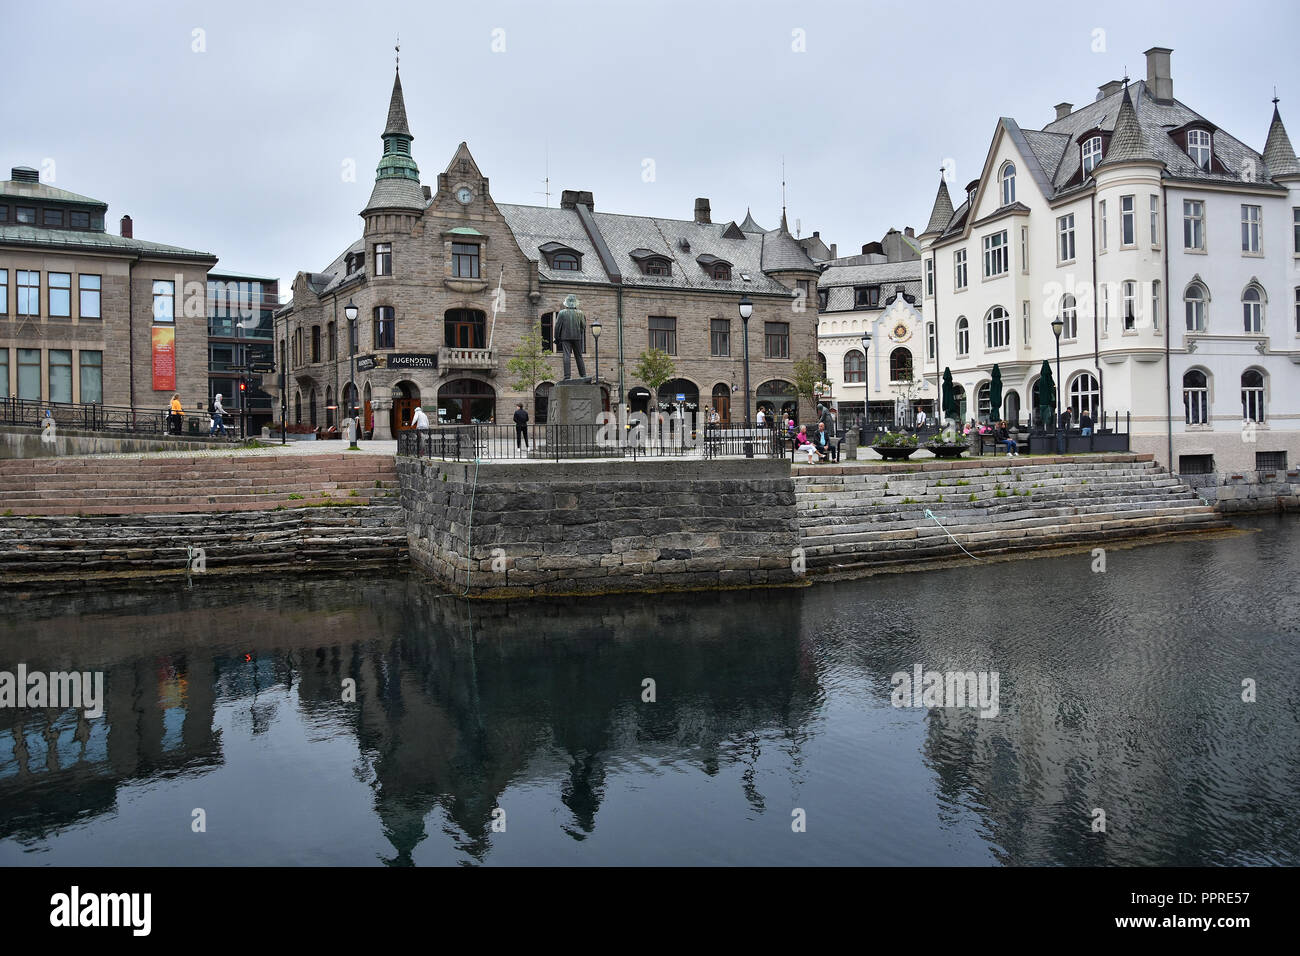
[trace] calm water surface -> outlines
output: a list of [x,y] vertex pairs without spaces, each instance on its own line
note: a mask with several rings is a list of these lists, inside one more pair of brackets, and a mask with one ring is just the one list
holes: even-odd
[[[414,574],[335,581],[291,579],[69,594],[12,594],[0,632],[0,669],[105,670],[106,715],[89,722],[72,711],[0,710],[0,864],[964,864],[1300,864],[1300,593],[1300,521],[1278,517],[1252,522],[1261,533],[1108,552],[1106,573],[1092,574],[1090,555],[990,564],[785,591],[612,598],[577,602],[473,604],[440,597]],[[891,707],[890,675],[919,663],[931,670],[998,670],[1001,713]],[[1241,702],[1242,679],[1258,681],[1258,702]],[[1106,833],[1092,832],[1092,809],[1106,811]],[[194,809],[206,812],[206,833],[191,832]],[[806,833],[791,832],[794,809],[806,813]],[[654,679],[657,701],[642,701],[643,679]],[[356,702],[341,699],[346,678],[355,680]],[[495,809],[504,810],[505,832],[493,831]]]

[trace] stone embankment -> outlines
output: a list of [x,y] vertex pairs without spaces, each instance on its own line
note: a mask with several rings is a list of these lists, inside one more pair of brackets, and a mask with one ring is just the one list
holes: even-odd
[[963,548],[978,556],[1230,528],[1200,496],[1154,463],[1151,456],[1127,454],[1065,458],[998,458],[851,467],[801,469],[795,478],[801,539],[810,573],[843,572],[961,557]]

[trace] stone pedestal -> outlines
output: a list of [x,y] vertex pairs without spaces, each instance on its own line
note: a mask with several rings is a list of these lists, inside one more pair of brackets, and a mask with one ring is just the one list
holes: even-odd
[[549,398],[545,453],[547,457],[594,457],[609,453],[609,449],[602,449],[595,443],[598,431],[597,420],[604,408],[600,387],[593,382],[573,381],[561,381],[553,387]]
[[374,398],[370,404],[374,422],[372,441],[386,441],[394,439],[390,429],[390,421],[392,405],[391,399]]

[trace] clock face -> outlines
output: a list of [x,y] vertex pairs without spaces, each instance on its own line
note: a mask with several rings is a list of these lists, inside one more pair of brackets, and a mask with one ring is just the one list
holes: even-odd
[[462,186],[455,193],[456,199],[462,204],[469,204],[473,198],[473,191],[468,187]]

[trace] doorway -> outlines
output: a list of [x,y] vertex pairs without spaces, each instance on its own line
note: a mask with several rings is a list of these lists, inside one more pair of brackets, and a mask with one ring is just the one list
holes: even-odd
[[411,381],[402,381],[393,386],[392,393],[392,404],[390,428],[394,438],[401,431],[409,430],[415,410],[421,403],[419,388]]

